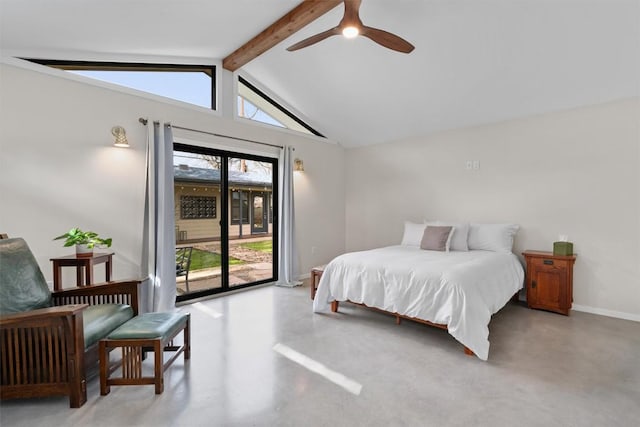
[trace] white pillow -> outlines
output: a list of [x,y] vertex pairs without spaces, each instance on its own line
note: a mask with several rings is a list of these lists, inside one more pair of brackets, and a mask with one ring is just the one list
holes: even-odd
[[414,223],[409,221],[405,221],[403,238],[402,239],[401,245],[408,246],[414,246],[419,247],[427,224],[418,223]]
[[450,240],[450,250],[455,251],[468,251],[469,249],[467,241],[468,241],[469,228],[470,227],[468,223],[458,223],[446,221],[436,221],[434,222],[424,222],[428,225],[449,226],[453,227]]
[[514,237],[520,226],[516,224],[474,224],[470,224],[468,239],[468,246],[470,250],[485,250],[499,252],[512,252]]

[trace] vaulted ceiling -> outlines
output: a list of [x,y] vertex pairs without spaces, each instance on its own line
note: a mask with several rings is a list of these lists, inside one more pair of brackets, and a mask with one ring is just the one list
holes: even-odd
[[[285,51],[291,44],[337,25],[344,10],[341,4],[241,68],[302,114],[315,127],[330,138],[348,147],[391,141],[444,130],[495,122],[640,95],[640,0],[363,0],[360,15],[365,24],[398,34],[415,45],[415,50],[408,55],[390,51],[363,37],[350,40],[335,36],[296,52]],[[77,0],[0,0],[0,50],[3,55],[56,59],[206,63],[221,60],[299,4],[299,0],[142,0],[120,1]]]

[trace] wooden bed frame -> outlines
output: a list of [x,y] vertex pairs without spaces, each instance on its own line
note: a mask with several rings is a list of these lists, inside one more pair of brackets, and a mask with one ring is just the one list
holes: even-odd
[[[358,303],[348,300],[342,302],[348,302],[352,304],[360,306],[383,313],[388,314],[395,316],[397,325],[401,325],[401,319],[409,320],[424,324],[444,330],[448,330],[447,325],[434,323],[421,319],[413,317],[407,316],[373,307],[371,307],[361,303]],[[331,312],[338,312],[339,305],[339,301],[332,301],[331,304]],[[475,353],[471,350],[468,347],[464,346],[464,354],[471,356],[475,356]]]
[[[424,324],[444,330],[448,330],[447,325],[434,323],[421,319],[413,317],[407,316],[373,307],[371,307],[361,303],[358,303],[348,300],[342,302],[348,302],[352,304],[360,306],[383,313],[388,314],[395,316],[397,325],[401,325],[401,319],[411,320],[419,323]],[[339,305],[340,301],[332,301],[331,304],[331,312],[338,312]],[[470,349],[464,345],[464,353],[469,356],[475,356],[475,353]],[[511,299],[517,301],[519,291]]]

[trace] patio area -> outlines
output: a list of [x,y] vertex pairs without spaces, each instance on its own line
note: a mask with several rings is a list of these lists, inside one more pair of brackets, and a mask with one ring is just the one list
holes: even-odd
[[[231,287],[271,278],[273,274],[272,269],[272,252],[254,248],[256,243],[271,241],[272,236],[264,236],[255,238],[230,240],[229,247],[229,257],[235,262],[229,268],[229,283]],[[196,269],[190,268],[187,283],[186,276],[180,276],[176,278],[178,295],[209,289],[221,288],[221,267],[217,266],[201,268],[196,265]],[[221,244],[218,240],[191,244],[180,244],[176,247],[191,246],[195,250],[213,254],[221,254]]]

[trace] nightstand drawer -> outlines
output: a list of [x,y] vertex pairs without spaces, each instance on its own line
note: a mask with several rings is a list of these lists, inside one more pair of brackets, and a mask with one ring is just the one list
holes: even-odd
[[563,267],[565,270],[570,263],[568,261],[550,258],[539,258],[537,257],[530,260],[531,264],[534,268],[543,269],[562,269]]

